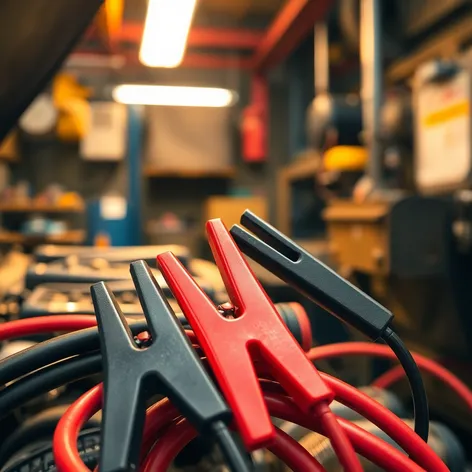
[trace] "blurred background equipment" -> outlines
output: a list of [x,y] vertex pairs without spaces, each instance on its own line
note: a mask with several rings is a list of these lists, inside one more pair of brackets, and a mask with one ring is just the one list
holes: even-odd
[[[128,318],[138,319],[143,312],[129,274],[129,263],[144,259],[162,284],[169,303],[186,324],[176,300],[156,267],[156,254],[169,250],[175,254],[221,311],[232,317],[227,294],[206,242],[205,221],[220,217],[230,228],[248,208],[395,314],[395,327],[409,348],[441,363],[472,387],[472,259],[472,3],[466,0],[173,0],[21,0],[2,0],[0,7],[0,323],[46,315],[94,315],[89,285],[106,279]],[[55,426],[69,404],[100,379],[93,375],[51,391],[0,418],[0,472],[53,471],[51,438]],[[248,262],[303,350],[331,343],[360,340],[358,334],[253,261]],[[472,418],[466,407],[429,374],[424,374],[432,418],[430,443],[453,472],[465,471],[471,460]],[[318,368],[361,388],[411,425],[413,413],[406,382],[397,377],[390,390],[366,387],[389,367],[385,361],[356,356],[320,361]],[[201,440],[189,445],[174,463],[176,470],[225,470],[224,459],[213,443]],[[342,470],[325,438],[289,423],[280,426],[318,458],[327,471]],[[79,440],[80,455],[91,469],[98,463],[100,416],[90,421]],[[35,345],[50,336],[38,335],[0,343],[0,360]],[[271,453],[253,453],[255,471],[287,470]],[[383,433],[348,409],[336,404],[336,413],[387,440]],[[371,463],[363,462],[364,470],[377,470]]]

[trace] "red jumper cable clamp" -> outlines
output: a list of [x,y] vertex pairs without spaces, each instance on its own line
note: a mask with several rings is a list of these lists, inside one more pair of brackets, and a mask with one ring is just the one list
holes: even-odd
[[104,413],[102,428],[100,472],[114,472],[136,470],[138,466],[142,434],[145,416],[145,387],[156,393],[166,394],[182,414],[186,416],[196,429],[205,434],[214,435],[233,471],[249,471],[243,453],[240,453],[226,426],[231,420],[231,412],[207,373],[145,261],[138,261],[131,264],[131,274],[139,297],[152,339],[152,344],[144,349],[139,349],[114,296],[104,282],[93,285],[91,291],[96,313],[102,350],[104,373]]
[[324,416],[333,397],[332,391],[325,385],[318,372],[286,327],[276,309],[258,281],[221,220],[212,220],[207,223],[207,234],[214,257],[234,308],[234,317],[224,317],[200,288],[175,256],[171,253],[164,253],[157,257],[158,264],[168,284],[192,328],[232,409],[237,426],[248,449],[252,450],[270,445],[276,435],[266,407],[252,360],[258,360],[280,384],[302,410]]

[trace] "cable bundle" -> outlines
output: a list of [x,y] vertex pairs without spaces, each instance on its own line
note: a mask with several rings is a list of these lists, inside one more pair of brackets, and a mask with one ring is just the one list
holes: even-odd
[[[23,379],[13,383],[0,394],[0,412],[4,414],[4,398],[10,389],[14,394],[19,385],[30,386],[28,399],[55,387],[101,370],[100,354],[93,354],[99,334],[96,329],[83,329],[96,323],[91,316],[66,315],[43,317],[11,322],[0,326],[0,340],[11,339],[31,334],[69,330],[81,330],[74,333],[61,336],[37,346],[2,363],[2,368],[13,361],[18,362],[24,355],[37,357],[44,353],[45,347],[53,348],[67,344],[78,347],[75,352],[85,351],[69,359],[73,352],[63,352],[67,359],[28,375]],[[322,377],[336,393],[336,399],[353,409],[381,428],[410,455],[410,459],[396,449],[345,420],[338,420],[357,452],[386,470],[393,471],[448,470],[431,450],[408,426],[378,403],[339,380],[322,373]],[[182,448],[195,437],[196,433],[167,399],[157,403],[147,410],[140,461],[145,471],[163,471]],[[54,442],[55,460],[60,471],[88,471],[77,450],[77,437],[81,427],[102,405],[102,386],[101,384],[84,395],[71,406],[57,427]],[[272,381],[262,380],[265,400],[271,414],[325,434],[317,422],[303,415],[290,398],[281,392],[279,386]],[[314,362],[341,356],[364,355],[394,359],[394,355],[387,347],[357,342],[331,345],[313,348],[306,356]],[[293,440],[279,431],[276,440],[270,449],[295,471],[323,470],[319,464]],[[418,365],[427,372],[438,377],[457,393],[472,411],[472,392],[457,378],[434,361],[415,355]],[[134,332],[144,332],[145,324],[141,320],[130,325]],[[80,365],[86,360],[90,368],[84,371]],[[193,332],[188,332],[189,338],[194,339]],[[88,345],[92,353],[85,353]]]
[[[209,222],[208,231],[211,246],[234,308],[222,316],[173,255],[165,254],[158,257],[158,264],[192,329],[183,330],[146,264],[142,261],[131,264],[131,272],[146,320],[126,321],[113,295],[103,283],[91,287],[98,322],[91,316],[53,316],[11,322],[0,326],[0,340],[44,332],[71,331],[13,356],[0,363],[0,381],[6,386],[0,394],[0,414],[4,414],[34,397],[66,383],[104,371],[104,382],[86,393],[70,406],[56,428],[53,444],[55,462],[58,470],[65,472],[87,472],[77,448],[78,434],[87,420],[103,407],[100,472],[113,472],[133,470],[165,471],[180,451],[199,434],[215,438],[232,472],[252,470],[247,453],[265,446],[295,471],[323,471],[324,467],[292,438],[271,424],[270,416],[293,422],[328,437],[345,471],[362,471],[357,453],[388,471],[448,471],[447,467],[422,438],[386,408],[353,387],[316,369],[312,363],[339,356],[367,355],[401,360],[417,383],[412,393],[420,391],[415,403],[416,431],[426,437],[428,428],[427,405],[420,403],[425,396],[417,366],[441,379],[461,397],[472,411],[472,392],[457,378],[433,361],[415,355],[414,360],[388,326],[390,318],[381,306],[385,326],[375,316],[375,309],[364,300],[361,306],[371,312],[367,320],[392,347],[366,343],[347,343],[313,348],[305,354],[288,330],[221,222]],[[352,423],[333,414],[329,406],[334,399],[359,413],[389,435],[409,456]],[[169,396],[145,410],[145,390]],[[400,377],[395,368],[377,380],[375,384],[386,386]],[[358,309],[343,304],[344,313],[350,313],[359,325],[363,325]],[[333,292],[325,286],[323,302],[328,305]],[[240,435],[245,448],[238,446],[230,429]],[[298,260],[286,252],[284,256],[291,265]]]

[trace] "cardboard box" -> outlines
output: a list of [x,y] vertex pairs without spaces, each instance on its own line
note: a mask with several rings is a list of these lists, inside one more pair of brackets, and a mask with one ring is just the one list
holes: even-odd
[[206,201],[204,213],[205,222],[211,219],[220,218],[222,219],[228,229],[234,224],[239,224],[241,215],[247,208],[258,216],[264,219],[268,220],[268,206],[266,197],[254,196],[248,197],[226,196],[211,196]]

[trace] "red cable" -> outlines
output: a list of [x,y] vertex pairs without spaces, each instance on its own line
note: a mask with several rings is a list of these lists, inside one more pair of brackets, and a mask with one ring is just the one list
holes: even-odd
[[[415,472],[426,471],[422,467],[404,455],[393,446],[381,440],[373,434],[365,434],[365,430],[355,424],[343,419],[339,420],[346,432],[349,436],[353,445],[358,453],[376,465],[383,470],[393,472],[404,472],[408,471]],[[448,470],[444,466],[442,470]]]
[[[342,426],[348,433],[350,439],[364,456],[388,472],[424,472],[424,470],[392,446],[346,420],[339,419]],[[192,431],[191,426],[185,421],[179,430],[182,440],[178,441],[178,432],[170,431],[159,440],[147,459],[145,472],[166,470],[170,462],[187,443],[187,431]],[[317,418],[310,418],[303,413],[286,397],[269,393],[264,396],[271,414],[285,420],[297,423],[307,428],[324,433]],[[299,457],[307,452],[295,452],[296,457],[288,460],[304,460]],[[168,448],[168,439],[169,435],[172,443],[172,458]],[[310,468],[295,468],[291,470],[313,470]],[[166,458],[165,462],[161,460],[161,455]],[[160,414],[156,410],[153,414]],[[297,451],[302,446],[298,445]]]
[[53,440],[53,451],[56,467],[59,472],[90,472],[90,470],[83,462],[77,449],[77,440],[81,427],[97,412],[101,409],[102,399],[102,384],[99,384],[78,398],[67,410],[58,423],[55,430]]
[[362,466],[348,437],[339,424],[336,417],[326,403],[320,403],[315,410],[315,413],[326,434],[330,441],[331,445],[337,456],[345,471],[355,471],[362,472],[363,470]]
[[[435,362],[428,360],[428,363],[418,364],[420,369],[430,374],[439,379],[458,395],[467,405],[472,411],[472,392],[465,384],[449,371]],[[374,381],[371,385],[381,388],[389,388],[394,383],[403,378],[405,374],[401,366],[396,366],[383,374]]]
[[[336,393],[338,398],[344,403],[359,412],[386,432],[419,462],[427,469],[436,470],[447,470],[435,455],[404,423],[371,399],[350,386],[338,380],[324,374],[323,378]],[[99,411],[101,402],[101,387],[96,388],[83,396],[75,403],[70,415],[66,414],[58,427],[54,440],[55,452],[59,458],[59,467],[64,466],[63,471],[76,470],[87,471],[76,449],[76,439],[82,425],[88,419],[89,411]],[[48,331],[64,331],[81,329],[93,326],[97,323],[94,318],[89,315],[58,315],[60,316],[41,317],[11,322],[0,326],[0,340],[23,335]],[[351,354],[363,354],[378,355],[394,359],[394,355],[387,347],[374,345],[366,343],[348,343],[344,345],[323,346],[310,351],[309,357],[313,360]],[[456,389],[460,387],[470,396],[470,391],[454,376],[446,371],[450,375],[442,376],[450,380],[455,379]],[[421,365],[436,364],[420,356],[415,356]],[[75,439],[68,443],[67,439],[71,435]],[[193,336],[193,332],[188,332],[189,336]],[[355,440],[358,448],[359,440]],[[68,455],[72,462],[68,462]]]
[[[97,386],[71,405],[58,424],[54,437],[54,454],[60,472],[86,472],[87,469],[83,463],[77,450],[77,438],[81,427],[95,412],[99,410],[102,396],[101,386]],[[323,374],[324,379],[336,393],[341,401],[346,397],[344,390],[348,390],[352,396],[352,405],[357,411],[363,409],[356,404],[360,397],[367,406],[368,412],[371,419],[379,411],[385,410],[385,414],[399,427],[398,437],[394,434],[390,434],[396,442],[409,453],[413,452],[411,437],[420,444],[425,445],[416,452],[421,456],[417,459],[425,463],[424,469],[435,471],[448,471],[445,466],[429,447],[418,438],[413,431],[394,415],[379,404],[347,384]],[[356,450],[370,460],[389,471],[410,470],[417,471],[421,469],[391,446],[367,432],[339,418],[340,423]],[[163,426],[162,420],[176,415],[176,410],[167,402],[154,407],[148,410],[147,422],[155,422],[159,428]],[[150,427],[146,426],[145,431],[144,443],[148,444],[153,442],[156,438],[155,433]],[[311,424],[317,419],[310,419],[295,409],[297,416],[297,422],[305,426],[307,421]],[[338,392],[339,385],[345,386]],[[274,396],[266,395],[269,400]],[[273,404],[268,403],[272,411]],[[289,401],[282,397],[282,401]],[[167,409],[174,410],[168,413]],[[283,418],[292,421],[289,417]]]
[[[353,387],[335,378],[323,373],[321,373],[323,379],[330,388],[335,392],[337,400],[349,407],[363,416],[381,429],[386,433],[407,452],[424,468],[428,470],[443,471],[448,471],[444,464],[430,447],[420,438],[415,434],[413,430],[391,412],[377,402]],[[277,394],[284,393],[278,384],[272,382],[268,385],[264,384],[264,387]]]
[[[292,438],[281,430],[277,430],[276,442],[268,449],[294,470],[305,470],[324,471],[324,468],[298,443]],[[156,441],[156,437],[163,428],[170,423],[178,423],[174,420],[178,413],[167,398],[151,406],[147,412],[146,421],[143,436],[142,456],[145,457],[146,463],[150,461],[148,454],[152,446]],[[182,442],[174,456],[186,445]],[[157,469],[156,464],[153,459],[153,467]],[[308,468],[304,468],[306,464],[310,464]],[[144,471],[148,470],[145,465]],[[191,428],[194,435],[195,431]],[[183,437],[187,437],[185,433]],[[168,435],[171,434],[169,430]],[[165,441],[167,443],[167,436]],[[187,443],[192,439],[190,438]]]
[[276,433],[275,442],[268,449],[290,468],[295,471],[302,471],[325,472],[325,468],[305,449],[296,441],[286,433],[278,428],[276,428]]
[[[182,419],[164,434],[156,444],[147,457],[144,466],[143,472],[166,471],[179,452],[192,440],[197,436],[196,432],[186,419]],[[290,469],[299,471],[310,472],[326,472],[323,466],[297,442],[292,438],[276,427],[276,436],[273,444],[268,449],[287,465]]]
[[[141,462],[143,461],[156,441],[157,435],[166,427],[181,418],[179,413],[175,407],[170,402],[168,398],[164,398],[147,409],[141,449]],[[159,414],[154,414],[155,409],[159,411]]]
[[[370,385],[383,389],[387,389],[393,384],[401,380],[405,375],[404,371],[402,366],[395,366],[384,373],[374,380]],[[426,369],[421,369],[424,370]]]
[[160,439],[147,456],[143,468],[143,472],[162,471],[167,471],[172,462],[180,451],[197,436],[197,432],[184,418],[171,427]]
[[43,316],[12,321],[0,325],[0,341],[35,334],[58,331],[74,331],[88,328],[96,326],[96,318],[92,315],[55,315],[51,316]]
[[[56,428],[53,441],[53,449],[56,465],[59,472],[66,471],[85,472],[89,470],[82,461],[76,446],[79,433],[81,428],[100,408],[102,397],[102,383],[87,392],[71,405],[59,422]],[[144,471],[159,470],[167,470],[168,466],[182,448],[195,437],[196,433],[186,420],[181,420],[163,436],[144,463]],[[278,432],[276,441],[270,449],[275,455],[280,455],[293,470],[302,470],[320,472],[325,471],[316,460],[295,441]],[[174,418],[177,412],[167,399],[156,404],[147,411],[143,445],[152,443],[149,438],[155,439],[157,430],[161,429],[170,418]],[[304,467],[309,464],[308,468]]]
[[[419,472],[424,470],[397,449],[377,437],[354,424],[344,419],[338,418],[340,424],[346,433],[357,452],[381,468],[389,472]],[[272,415],[297,424],[323,434],[323,427],[320,428],[316,418],[311,418],[303,413],[295,406],[291,400],[283,396],[271,393],[267,393],[265,396],[266,403]],[[441,469],[430,469],[436,471]],[[447,470],[444,465],[443,469]]]
[[336,399],[342,403],[360,414],[377,426],[387,434],[399,445],[420,465],[427,470],[432,470],[436,472],[442,471],[447,472],[447,468],[441,460],[431,448],[407,425],[393,413],[365,394],[340,380],[322,373],[322,378],[327,384],[336,394]]
[[[345,402],[383,429],[398,442],[407,442],[401,445],[423,465],[436,456],[432,454],[429,448],[425,449],[424,443],[420,441],[409,428],[397,431],[392,430],[391,418],[384,416],[381,420],[373,414],[371,399],[361,394],[351,387],[332,378],[328,382],[337,383],[336,391],[339,397],[339,389],[349,396],[344,398]],[[0,326],[0,339],[6,339],[40,332],[55,331],[70,331],[96,326],[96,320],[90,315],[54,315],[56,316],[39,317],[11,322]],[[364,343],[347,343],[343,345],[326,346],[310,350],[309,357],[313,360],[349,354],[370,354],[395,359],[394,355],[387,347]],[[462,397],[466,398],[470,397],[470,391],[454,376],[443,369],[448,375],[442,375],[457,392],[459,388]],[[428,366],[433,372],[438,373],[437,364],[421,356],[415,356],[420,366]],[[364,397],[361,411],[355,403],[350,404],[349,395],[357,394],[358,399]],[[405,434],[408,441],[399,441],[395,434]],[[79,459],[75,464],[79,466],[83,464],[77,452],[75,459]],[[76,437],[80,430],[81,424],[76,427]],[[69,444],[68,454],[75,448]],[[63,457],[67,454],[59,450],[58,454]],[[187,332],[188,336],[194,337],[192,332]],[[100,397],[97,404],[100,405],[101,399]],[[84,404],[87,406],[87,396]],[[62,441],[58,440],[59,447]],[[441,462],[438,467],[443,467]]]
[[[55,332],[59,331],[70,332],[95,327],[97,323],[95,316],[86,314],[82,315],[78,314],[73,315],[67,314],[59,315],[42,316],[18,320],[11,321],[0,325],[0,341],[26,336],[34,334]],[[192,330],[185,330],[186,334],[193,343],[198,342]]]
[[[307,354],[311,361],[323,360],[338,357],[353,355],[366,355],[387,358],[393,360],[397,360],[395,355],[388,346],[384,346],[375,344],[360,342],[348,342],[317,347],[310,350]],[[467,405],[472,411],[472,391],[457,377],[438,363],[419,354],[413,353],[412,354],[419,368],[441,380],[455,392]],[[384,374],[386,378],[381,377],[373,383],[377,386],[388,386],[399,378],[399,374],[391,374],[388,372]],[[403,372],[402,366],[397,366],[398,372]]]

